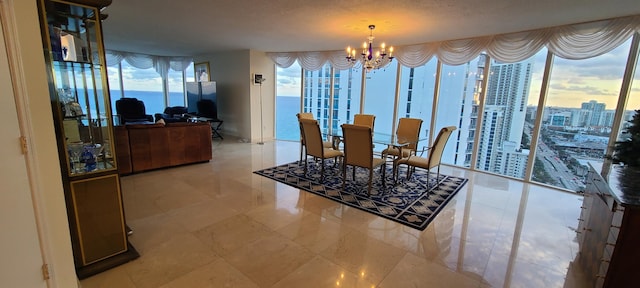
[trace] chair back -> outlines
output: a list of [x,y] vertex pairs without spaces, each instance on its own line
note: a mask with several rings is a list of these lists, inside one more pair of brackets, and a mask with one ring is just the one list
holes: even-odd
[[361,167],[372,168],[373,164],[373,146],[370,127],[352,124],[342,124],[344,147],[344,160],[346,165],[352,165]]
[[136,98],[121,98],[115,101],[116,111],[120,118],[121,124],[125,124],[127,122],[146,121],[153,121],[153,118],[150,120],[146,113],[146,110],[144,102]]
[[455,126],[448,126],[442,128],[436,137],[432,147],[429,152],[427,169],[433,167],[440,165],[441,159],[444,149],[449,138],[453,131],[457,129]]
[[296,114],[297,118],[300,119],[314,119],[314,117],[312,113],[305,112],[301,112],[301,113]]
[[355,125],[364,126],[371,128],[372,133],[374,131],[375,115],[367,114],[355,114],[354,116],[354,120],[353,124]]
[[171,107],[166,107],[163,112],[165,114],[166,114],[171,117],[180,116],[181,116],[184,114],[188,113],[188,111],[187,107],[181,106],[173,106]]
[[423,120],[416,118],[400,118],[398,124],[396,134],[398,137],[398,139],[405,139],[411,143],[406,147],[415,151],[417,147],[420,131]]
[[297,113],[296,116],[298,120],[300,129],[300,139],[303,146],[305,143],[304,139],[304,135],[302,125],[303,124],[299,121],[302,119],[314,119],[313,115],[312,113],[300,112],[302,113]]
[[307,119],[303,118],[299,120],[300,122],[302,132],[302,136],[304,140],[305,149],[307,154],[316,157],[324,158],[323,142],[320,129],[317,121],[312,119]]
[[218,119],[217,110],[217,106],[215,102],[209,99],[204,99],[197,102],[198,115],[202,117],[210,118],[214,119]]

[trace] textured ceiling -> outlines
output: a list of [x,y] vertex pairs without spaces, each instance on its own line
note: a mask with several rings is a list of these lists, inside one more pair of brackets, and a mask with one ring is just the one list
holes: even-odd
[[253,49],[268,52],[343,50],[347,45],[358,46],[368,37],[368,24],[375,24],[376,43],[384,42],[396,46],[505,33],[640,14],[640,0],[481,0],[393,0],[383,1],[337,0],[316,1],[302,0],[244,0],[222,1],[200,0],[116,0],[102,12],[109,15],[103,24],[105,44],[108,49],[165,56],[192,56],[231,50]]

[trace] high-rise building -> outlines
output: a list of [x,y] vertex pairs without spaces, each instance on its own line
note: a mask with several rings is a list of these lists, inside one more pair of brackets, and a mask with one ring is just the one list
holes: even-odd
[[520,147],[517,147],[515,142],[509,141],[505,141],[501,144],[503,145],[501,151],[497,154],[499,154],[500,164],[501,171],[498,172],[503,175],[519,178],[524,178],[525,174],[526,166],[528,159],[529,154],[529,150],[525,149],[520,149]]
[[552,126],[556,126],[561,127],[570,126],[573,113],[566,111],[564,112],[555,113],[551,115],[550,114],[549,125]]
[[615,110],[604,110],[601,115],[600,117],[599,126],[608,127],[612,127],[613,125],[614,118],[615,114]]
[[584,127],[588,126],[588,122],[591,117],[591,111],[584,109],[573,109],[571,112],[571,122],[570,126],[575,127]]
[[581,106],[582,109],[585,110],[591,111],[591,113],[590,117],[587,122],[587,126],[601,126],[600,123],[600,119],[602,115],[602,114],[605,110],[606,105],[603,103],[598,103],[596,100],[592,100],[588,102],[583,102]]
[[305,70],[303,90],[305,96],[303,103],[303,111],[312,113],[319,124],[323,132],[326,133],[331,122],[329,120],[338,115],[330,115],[329,107],[331,92],[331,68],[327,65],[317,71],[313,71]]
[[528,153],[521,153],[521,144],[526,114],[526,107],[530,85],[533,65],[532,61],[526,61],[515,63],[505,64],[493,61],[491,65],[485,96],[485,105],[482,122],[483,127],[479,137],[479,151],[476,165],[478,169],[516,177],[523,177]]

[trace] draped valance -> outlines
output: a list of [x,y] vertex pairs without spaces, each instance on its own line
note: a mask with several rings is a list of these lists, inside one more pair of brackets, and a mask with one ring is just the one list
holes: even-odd
[[135,53],[108,50],[105,52],[106,56],[106,61],[108,66],[116,66],[124,60],[130,65],[136,68],[145,69],[154,68],[156,72],[158,72],[162,78],[167,78],[168,74],[169,68],[175,71],[184,71],[193,61],[191,57],[167,56],[158,56]]
[[[534,55],[544,47],[559,57],[576,60],[594,57],[607,53],[626,41],[635,33],[640,33],[640,15],[631,16],[599,21],[547,28],[522,32],[479,37],[473,38],[411,45],[396,47],[395,56],[398,62],[404,66],[412,68],[422,66],[435,56],[446,65],[459,65],[475,59],[480,53],[484,52],[494,59],[506,63],[520,62]],[[268,52],[267,55],[279,66],[285,68],[290,66],[297,60],[302,68],[313,71],[318,70],[328,62],[336,68],[341,70],[349,68],[350,64],[345,59],[345,51],[298,52]]]

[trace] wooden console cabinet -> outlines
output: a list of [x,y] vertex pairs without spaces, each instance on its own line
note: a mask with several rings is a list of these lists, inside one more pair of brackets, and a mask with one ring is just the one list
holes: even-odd
[[177,122],[166,124],[134,124],[115,127],[117,154],[117,160],[119,164],[120,175],[142,172],[157,169],[188,164],[206,162],[212,160],[212,130],[207,122]]
[[624,169],[617,167],[612,170],[611,176],[605,179],[591,166],[588,176],[578,231],[579,254],[577,260],[592,287],[637,287],[637,268],[635,264],[640,258],[640,170]]

